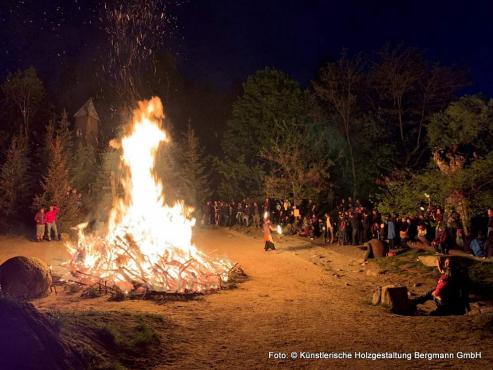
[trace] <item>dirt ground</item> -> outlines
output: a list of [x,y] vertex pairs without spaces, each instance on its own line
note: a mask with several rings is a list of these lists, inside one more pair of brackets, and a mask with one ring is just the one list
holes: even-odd
[[[283,238],[277,242],[278,251],[264,252],[260,233],[254,237],[223,229],[207,229],[195,231],[195,245],[211,254],[226,257],[241,264],[249,278],[235,289],[223,291],[190,301],[170,301],[163,303],[137,300],[121,302],[109,302],[106,298],[82,299],[77,295],[61,292],[33,302],[41,311],[60,310],[70,312],[85,311],[147,313],[161,315],[168,324],[159,326],[162,350],[157,361],[156,369],[246,369],[291,368],[301,369],[351,368],[392,369],[398,366],[402,368],[462,368],[491,369],[493,358],[493,315],[489,313],[452,317],[400,316],[389,313],[383,307],[370,306],[371,294],[376,287],[391,283],[402,283],[401,277],[390,274],[378,274],[373,264],[365,265],[361,263],[363,252],[355,247],[319,246],[293,238]],[[2,237],[0,241],[0,263],[11,256],[22,255],[39,257],[55,267],[67,257],[61,242],[36,243],[23,239]],[[414,357],[414,352],[454,354],[454,359],[369,360],[355,359],[355,352],[381,353],[386,352],[410,353]],[[302,352],[346,353],[354,359],[304,359]],[[434,281],[418,278],[420,287],[409,289],[418,294],[429,288]],[[458,353],[480,352],[481,359],[458,359]],[[290,359],[292,351],[298,355],[297,359]],[[286,355],[286,359],[272,358]]]

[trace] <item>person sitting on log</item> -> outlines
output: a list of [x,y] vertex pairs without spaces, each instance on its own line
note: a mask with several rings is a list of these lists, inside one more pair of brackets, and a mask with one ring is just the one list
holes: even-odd
[[407,247],[407,243],[409,240],[410,239],[409,234],[409,225],[407,221],[403,219],[402,224],[401,222],[399,233],[400,243],[400,247]]
[[429,245],[429,241],[427,239],[427,228],[424,222],[420,222],[417,227],[417,240],[424,244]]
[[437,228],[436,238],[432,241],[432,246],[434,247],[435,251],[439,253],[448,254],[448,252],[450,248],[450,242],[447,231],[445,227],[441,225],[440,224]]
[[483,231],[479,231],[477,237],[471,241],[470,246],[471,249],[474,256],[480,257],[484,257],[485,255],[485,251],[484,247],[485,243],[485,235]]
[[425,303],[429,300],[433,300],[437,307],[431,314],[435,316],[448,315],[463,315],[470,310],[469,302],[468,283],[468,279],[467,272],[461,271],[455,259],[448,257],[444,259],[437,259],[437,267],[441,275],[435,288],[424,295],[411,299],[411,304],[414,306]]

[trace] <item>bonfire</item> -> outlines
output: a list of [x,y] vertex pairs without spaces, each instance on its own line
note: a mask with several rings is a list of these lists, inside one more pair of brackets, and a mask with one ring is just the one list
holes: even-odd
[[132,121],[127,128],[127,132],[120,140],[111,142],[113,146],[121,151],[121,163],[123,171],[121,183],[125,195],[115,199],[108,219],[106,231],[102,234],[90,234],[86,232],[86,224],[78,225],[78,241],[66,243],[72,257],[69,263],[70,275],[66,280],[74,280],[84,285],[101,284],[114,287],[126,293],[143,289],[147,291],[171,293],[200,293],[220,289],[228,280],[234,265],[228,260],[211,258],[199,250],[192,242],[192,229],[196,221],[189,216],[192,211],[181,202],[168,206],[164,198],[163,183],[156,177],[154,169],[156,153],[160,145],[168,141],[167,135],[161,126],[164,118],[163,107],[159,98],[155,97],[148,101],[141,101],[133,113]]

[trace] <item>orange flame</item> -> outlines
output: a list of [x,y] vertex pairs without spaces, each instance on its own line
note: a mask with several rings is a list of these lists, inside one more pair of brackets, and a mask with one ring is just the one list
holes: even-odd
[[161,129],[161,122],[164,117],[162,104],[159,98],[155,97],[148,101],[141,101],[138,108],[133,113],[133,120],[128,132],[116,146],[122,149],[121,161],[127,172],[121,182],[126,196],[117,200],[110,214],[108,222],[108,231],[105,236],[87,235],[83,232],[87,224],[79,225],[79,236],[77,244],[67,244],[72,255],[71,270],[88,281],[97,279],[111,282],[126,291],[142,286],[155,291],[178,292],[199,292],[221,288],[221,282],[228,280],[228,273],[232,266],[229,261],[212,259],[201,252],[192,244],[192,228],[196,221],[187,217],[188,211],[181,201],[170,207],[164,203],[162,182],[154,175],[155,155],[160,144],[167,141],[166,133]]

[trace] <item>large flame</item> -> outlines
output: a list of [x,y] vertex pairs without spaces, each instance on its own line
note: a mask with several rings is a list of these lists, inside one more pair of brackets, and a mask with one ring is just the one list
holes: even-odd
[[221,288],[221,282],[228,280],[228,273],[232,266],[229,261],[212,259],[199,251],[192,243],[192,228],[196,220],[188,218],[189,211],[181,201],[172,206],[166,205],[163,196],[163,185],[154,173],[155,156],[159,145],[167,140],[166,134],[161,128],[161,123],[164,117],[162,104],[159,98],[155,97],[150,100],[139,102],[139,107],[133,112],[133,119],[128,133],[116,145],[122,149],[121,159],[124,171],[121,182],[125,193],[123,198],[117,199],[109,217],[107,232],[102,236],[84,234],[85,224],[79,226],[79,236],[77,244],[67,244],[72,255],[71,270],[81,279],[92,281],[96,279],[112,283],[126,291],[142,286],[154,291],[179,292],[199,292]]

